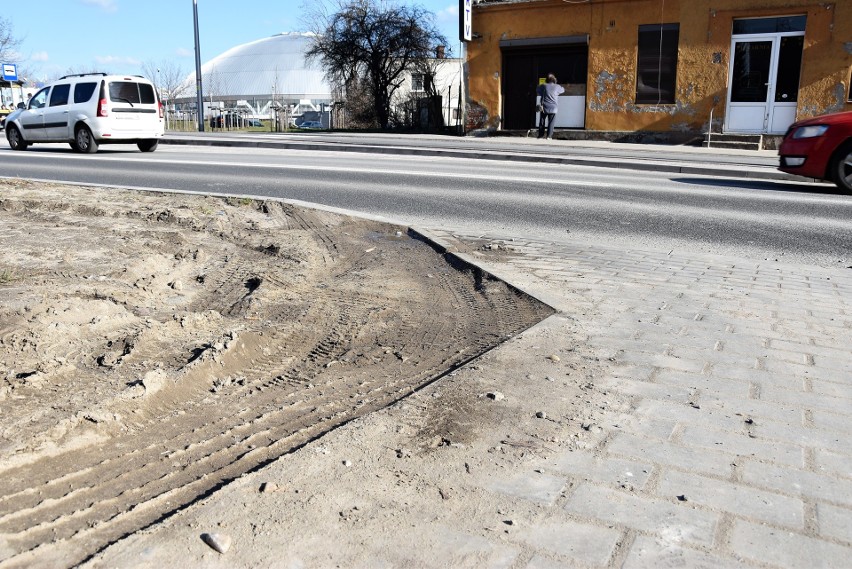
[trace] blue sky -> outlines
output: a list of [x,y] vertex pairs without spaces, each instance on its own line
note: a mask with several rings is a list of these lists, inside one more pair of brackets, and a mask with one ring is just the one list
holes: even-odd
[[[192,0],[42,0],[35,2],[6,0],[0,14],[11,22],[14,35],[21,40],[18,59],[19,73],[37,79],[54,78],[71,70],[139,74],[143,63],[169,60],[189,73],[195,69]],[[237,45],[283,32],[306,31],[301,8],[305,0],[197,0],[202,63]],[[458,0],[397,0],[405,4],[419,4],[436,15],[436,23],[450,41],[454,54],[458,56]]]

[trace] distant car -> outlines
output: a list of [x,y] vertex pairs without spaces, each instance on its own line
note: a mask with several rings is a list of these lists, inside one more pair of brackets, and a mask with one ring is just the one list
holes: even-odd
[[298,128],[309,129],[323,129],[324,127],[320,121],[305,121],[300,124]]
[[153,83],[139,76],[109,75],[102,72],[65,76],[38,91],[25,106],[9,114],[3,126],[9,145],[13,150],[24,150],[33,143],[50,142],[68,142],[75,151],[83,153],[96,153],[100,144],[119,143],[136,144],[142,152],[151,152],[157,148],[159,140],[164,134],[164,109]]
[[246,126],[255,127],[261,127],[263,126],[262,122],[258,119],[252,118],[247,118],[249,119],[245,119],[245,122]]
[[842,190],[852,194],[852,111],[819,116],[794,123],[787,132],[779,149],[780,161],[779,169],[787,173],[834,182]]

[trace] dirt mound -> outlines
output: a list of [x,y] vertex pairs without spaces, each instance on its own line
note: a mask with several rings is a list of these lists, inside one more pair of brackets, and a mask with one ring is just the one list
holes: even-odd
[[267,201],[72,187],[0,180],[0,502],[0,566],[73,565],[118,539],[165,517],[241,475],[278,458],[339,425],[396,401],[547,316],[552,311],[496,281],[453,267],[427,245],[408,236],[405,228]]

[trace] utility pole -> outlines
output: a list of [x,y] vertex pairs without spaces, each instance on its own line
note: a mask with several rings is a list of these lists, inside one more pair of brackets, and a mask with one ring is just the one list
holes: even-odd
[[196,70],[197,112],[198,128],[199,132],[204,132],[203,100],[201,67],[200,48],[198,17],[197,0],[193,0],[194,38],[195,36],[195,58]]

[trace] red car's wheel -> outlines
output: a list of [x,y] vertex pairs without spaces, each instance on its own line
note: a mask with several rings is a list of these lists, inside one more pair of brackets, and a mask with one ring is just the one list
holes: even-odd
[[852,139],[840,147],[833,158],[830,167],[831,180],[842,190],[852,193]]

